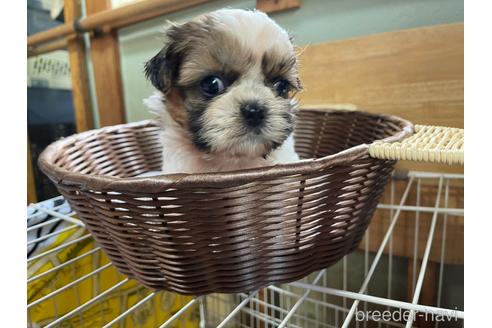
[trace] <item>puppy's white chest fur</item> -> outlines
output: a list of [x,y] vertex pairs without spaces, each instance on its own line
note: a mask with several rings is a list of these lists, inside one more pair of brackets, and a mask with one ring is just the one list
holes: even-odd
[[276,149],[265,159],[261,157],[235,156],[228,153],[214,152],[216,153],[207,153],[197,149],[190,138],[188,132],[174,121],[168,113],[162,101],[162,93],[156,92],[155,94],[144,100],[144,104],[154,113],[159,115],[160,121],[162,125],[161,140],[163,148],[162,161],[162,174],[183,173],[199,173],[229,171],[245,169],[299,161],[299,158],[294,149],[294,140],[292,134],[287,138],[282,145]]

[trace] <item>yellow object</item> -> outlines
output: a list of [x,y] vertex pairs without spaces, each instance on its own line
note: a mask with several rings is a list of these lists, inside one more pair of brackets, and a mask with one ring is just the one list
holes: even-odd
[[[28,321],[32,322],[34,327],[41,327],[46,325],[95,297],[126,278],[115,270],[113,265],[52,297],[28,309]],[[135,281],[130,280],[100,300],[90,305],[63,322],[62,327],[101,327],[108,323],[130,307],[152,292]],[[28,284],[28,304],[58,289],[63,287],[103,266],[109,262],[104,253],[99,250],[40,278],[35,280]],[[168,292],[159,292],[151,299],[140,306],[128,316],[120,321],[121,327],[134,327],[153,328],[159,326],[191,300],[191,296],[183,296]],[[35,261],[28,266],[28,277],[32,277],[94,249],[96,245],[91,237],[65,248],[61,251],[46,255]],[[191,308],[172,324],[171,327],[197,327],[199,320],[198,306]],[[60,234],[53,244],[46,249],[40,250],[42,252],[66,242],[78,238],[88,232],[81,229]]]

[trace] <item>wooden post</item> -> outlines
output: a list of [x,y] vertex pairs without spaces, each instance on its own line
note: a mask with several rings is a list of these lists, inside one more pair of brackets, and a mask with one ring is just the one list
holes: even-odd
[[[105,126],[124,123],[126,122],[120,68],[120,63],[118,43],[118,38],[115,30],[107,31],[91,35],[91,56],[93,65],[100,125]],[[87,0],[86,3],[88,15],[111,9],[111,0]]]
[[[78,132],[89,130],[93,128],[93,121],[89,89],[84,43],[82,37],[78,35],[72,35],[67,38],[67,47],[69,54],[70,66],[71,72],[72,90],[76,128]],[[64,0],[64,16],[67,23],[72,22],[78,18],[81,14],[80,1],[76,0]]]
[[256,8],[266,13],[270,13],[292,9],[298,8],[301,6],[300,1],[301,0],[257,0],[256,4]]
[[37,198],[36,191],[34,175],[32,159],[31,154],[29,141],[29,137],[28,136],[27,145],[27,204],[33,203],[37,203]]

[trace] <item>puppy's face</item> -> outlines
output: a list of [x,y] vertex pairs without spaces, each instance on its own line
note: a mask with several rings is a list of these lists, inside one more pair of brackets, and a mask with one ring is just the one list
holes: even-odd
[[168,41],[162,50],[146,64],[145,71],[147,76],[157,89],[164,93],[167,109],[173,118],[188,130],[196,147],[207,152],[225,152],[233,155],[264,156],[277,147],[292,133],[295,122],[296,101],[292,99],[293,94],[301,88],[298,76],[296,59],[293,46],[287,33],[264,14],[250,11],[226,9],[201,16],[187,23],[170,27],[166,34]]

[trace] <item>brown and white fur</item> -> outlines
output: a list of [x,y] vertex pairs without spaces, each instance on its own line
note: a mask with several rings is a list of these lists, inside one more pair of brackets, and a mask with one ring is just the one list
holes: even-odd
[[158,91],[143,102],[152,110],[159,115],[162,126],[161,138],[163,146],[163,173],[195,173],[229,171],[298,161],[299,157],[295,154],[292,132],[294,128],[297,103],[291,96],[301,89],[294,48],[287,33],[265,14],[258,11],[223,9],[196,18],[184,24],[173,24],[166,32],[166,42],[162,50],[145,65],[145,74]]

